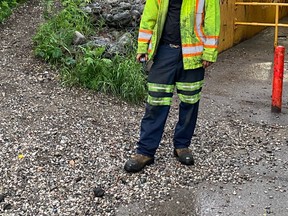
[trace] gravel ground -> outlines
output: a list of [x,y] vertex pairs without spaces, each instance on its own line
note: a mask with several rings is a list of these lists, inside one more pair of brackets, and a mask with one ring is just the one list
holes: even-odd
[[[263,123],[252,123],[239,118],[239,112],[226,106],[227,112],[223,113],[223,107],[204,95],[197,128],[192,147],[197,165],[191,167],[181,166],[172,155],[172,135],[177,116],[177,98],[172,108],[162,142],[156,156],[156,163],[140,173],[128,174],[124,172],[123,166],[127,158],[133,153],[139,134],[139,125],[145,106],[134,106],[102,94],[79,88],[68,88],[61,86],[56,71],[51,70],[47,65],[33,57],[31,39],[37,27],[43,20],[41,16],[42,9],[37,0],[32,0],[25,5],[21,6],[7,22],[0,26],[0,98],[1,102],[0,121],[0,215],[149,215],[162,215],[155,208],[171,201],[172,195],[183,189],[192,189],[202,183],[229,183],[241,185],[251,181],[252,175],[240,169],[244,166],[255,166],[261,161],[273,162],[276,158],[270,153],[280,151],[282,146],[287,146],[287,139],[273,134],[286,130],[288,126],[270,125]],[[182,214],[191,215],[201,214],[191,201],[190,211]],[[255,152],[260,156],[255,157],[251,156]]]

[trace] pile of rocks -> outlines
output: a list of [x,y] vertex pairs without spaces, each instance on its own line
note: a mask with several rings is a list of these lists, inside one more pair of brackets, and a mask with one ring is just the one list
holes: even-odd
[[136,1],[128,0],[109,0],[105,1],[98,1],[90,4],[85,7],[85,11],[86,11],[93,14],[96,18],[100,16],[105,20],[106,24],[110,27],[120,28],[121,29],[129,27],[134,27],[138,25],[142,11],[143,11],[143,2],[140,0],[134,0]]
[[75,34],[74,44],[77,45],[87,43],[90,45],[96,46],[106,47],[106,56],[112,56],[116,54],[125,54],[129,48],[133,45],[133,41],[135,37],[136,30],[139,25],[141,15],[143,11],[144,5],[144,1],[142,0],[101,0],[87,5],[83,10],[89,13],[93,18],[95,24],[102,22],[103,34],[101,35],[95,35],[88,43],[84,36],[81,33],[77,32]]

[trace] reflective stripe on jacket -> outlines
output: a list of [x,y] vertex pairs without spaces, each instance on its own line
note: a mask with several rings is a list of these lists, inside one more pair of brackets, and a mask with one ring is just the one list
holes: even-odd
[[[182,49],[184,69],[194,69],[202,66],[202,61],[204,60],[212,62],[216,61],[218,53],[217,49],[220,30],[220,5],[219,0],[183,0],[180,15],[180,25]],[[152,60],[156,52],[164,26],[168,10],[169,0],[147,0],[144,9],[141,20],[138,39],[138,48],[137,53],[148,53],[149,59]]]

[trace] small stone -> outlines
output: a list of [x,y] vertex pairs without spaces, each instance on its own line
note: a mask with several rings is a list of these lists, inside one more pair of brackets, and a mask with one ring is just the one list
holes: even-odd
[[6,211],[4,210],[8,210],[12,209],[12,205],[8,203],[4,205],[3,210]]
[[137,20],[141,17],[141,13],[140,12],[136,10],[132,10],[131,13],[132,17]]
[[109,38],[103,37],[94,37],[93,40],[88,42],[87,45],[94,47],[107,47],[111,44],[111,40]]
[[266,152],[270,154],[273,153],[272,149],[267,149]]
[[44,167],[37,167],[37,171],[40,172],[42,172],[44,169]]
[[94,195],[96,197],[103,197],[105,192],[102,188],[98,187],[97,187],[93,189]]
[[76,178],[75,181],[76,183],[82,180],[84,178],[80,176]]
[[55,152],[54,155],[56,157],[61,157],[63,155],[59,152]]
[[269,214],[271,213],[271,207],[267,206],[266,208],[265,206],[266,213]]
[[75,161],[74,160],[70,160],[69,163],[69,164],[71,167],[75,167]]
[[86,39],[84,35],[77,31],[75,31],[75,34],[73,42],[74,45],[80,45],[85,43],[86,41]]
[[53,207],[52,211],[55,215],[58,211],[59,210],[55,207]]
[[4,201],[5,197],[3,194],[0,194],[0,203]]
[[141,178],[140,180],[141,184],[147,183],[145,182],[147,181],[146,178]]

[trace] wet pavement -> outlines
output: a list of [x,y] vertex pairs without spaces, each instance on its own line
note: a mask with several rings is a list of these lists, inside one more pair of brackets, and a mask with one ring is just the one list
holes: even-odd
[[[252,180],[241,185],[236,185],[232,183],[223,184],[219,183],[212,184],[203,182],[193,190],[187,190],[180,192],[182,198],[181,205],[184,209],[190,206],[192,200],[196,200],[196,213],[190,213],[186,210],[183,215],[199,215],[203,216],[230,215],[242,215],[257,216],[263,215],[288,216],[288,194],[287,190],[288,182],[288,172],[287,167],[288,159],[287,155],[288,149],[288,133],[287,128],[280,128],[288,125],[288,29],[280,28],[279,35],[279,45],[286,47],[286,53],[283,89],[282,108],[282,114],[271,113],[271,100],[273,69],[273,61],[274,57],[273,50],[274,28],[268,28],[253,38],[242,43],[220,54],[218,61],[207,73],[206,86],[204,92],[204,98],[213,101],[216,107],[221,107],[220,111],[219,118],[224,118],[232,113],[236,114],[239,119],[253,123],[259,123],[277,127],[278,131],[277,136],[286,143],[279,151],[272,152],[266,149],[266,154],[271,154],[277,160],[270,163],[266,161],[261,162],[253,166],[243,166],[239,172],[249,173]],[[178,205],[174,202],[174,206],[170,204],[164,209],[173,209],[165,215],[175,215],[175,209]],[[251,152],[251,157],[258,158],[259,152]],[[206,100],[205,100],[201,107],[205,106]],[[191,199],[182,199],[187,196]]]
[[274,48],[273,44],[274,40],[274,28],[268,28],[253,38],[242,43],[220,54],[218,61],[208,72],[208,79],[206,79],[206,84],[205,93],[208,98],[215,98],[215,102],[228,107],[223,109],[223,113],[229,111],[231,108],[239,112],[239,117],[255,122],[265,122],[268,124],[275,124],[288,125],[288,66],[288,35],[288,29],[280,28],[279,33],[279,45],[286,47],[286,59],[284,75],[282,113],[280,114],[271,113],[272,78],[273,74]]

